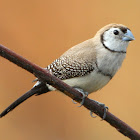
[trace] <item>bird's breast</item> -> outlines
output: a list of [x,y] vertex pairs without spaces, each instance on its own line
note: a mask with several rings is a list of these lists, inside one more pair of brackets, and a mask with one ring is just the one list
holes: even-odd
[[97,63],[98,69],[102,71],[103,73],[112,75],[113,77],[115,74],[121,66],[124,59],[126,55],[127,54],[118,53],[114,53],[109,51],[105,49],[102,49],[98,54],[97,59]]

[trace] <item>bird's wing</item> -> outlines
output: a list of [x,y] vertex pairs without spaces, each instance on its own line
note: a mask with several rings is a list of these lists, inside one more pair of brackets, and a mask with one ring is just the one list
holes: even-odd
[[69,79],[75,77],[79,77],[89,74],[92,70],[93,72],[94,68],[93,65],[85,62],[86,63],[81,63],[75,60],[68,60],[68,58],[65,58],[64,60],[61,58],[57,59],[53,62],[53,63],[49,65],[46,69],[50,71],[50,73],[54,75],[58,78],[62,80]]
[[[80,77],[88,74],[92,71],[94,70],[94,64],[96,61],[95,48],[92,43],[91,40],[88,40],[75,46],[70,49],[65,53],[58,59],[56,59],[53,63],[49,65],[46,69],[50,71],[50,73],[54,75],[58,78],[62,80],[68,79],[76,77]],[[88,54],[88,58],[87,56]]]

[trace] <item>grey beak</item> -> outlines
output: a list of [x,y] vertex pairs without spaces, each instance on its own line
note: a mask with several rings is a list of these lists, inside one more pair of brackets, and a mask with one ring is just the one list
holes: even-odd
[[125,33],[123,38],[121,39],[124,41],[130,41],[135,40],[135,39],[131,31],[128,29],[126,33]]

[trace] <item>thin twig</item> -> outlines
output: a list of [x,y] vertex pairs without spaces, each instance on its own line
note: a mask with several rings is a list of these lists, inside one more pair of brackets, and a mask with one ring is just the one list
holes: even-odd
[[[1,45],[0,46],[0,55],[5,58],[19,66],[24,69],[33,74],[42,81],[47,83],[53,86],[64,93],[71,98],[77,101],[78,102],[80,102],[82,97],[81,93],[69,86],[63,82],[59,79],[52,75],[46,70],[32,63],[26,59],[17,54],[5,47]],[[140,140],[140,134],[137,132],[132,128],[115,116],[109,112],[107,112],[105,120],[106,121],[112,126],[116,128],[119,132],[133,140]],[[96,114],[102,118],[104,111],[102,107],[92,100],[88,99],[90,98],[85,98],[84,105],[84,107],[88,109]]]

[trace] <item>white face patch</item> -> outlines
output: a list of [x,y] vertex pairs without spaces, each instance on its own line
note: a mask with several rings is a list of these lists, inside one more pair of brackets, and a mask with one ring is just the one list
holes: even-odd
[[129,41],[123,41],[122,38],[124,37],[124,33],[118,28],[112,28],[104,32],[103,37],[103,42],[105,46],[111,50],[115,51],[119,51],[122,52],[120,51],[126,52],[127,47],[129,43]]

